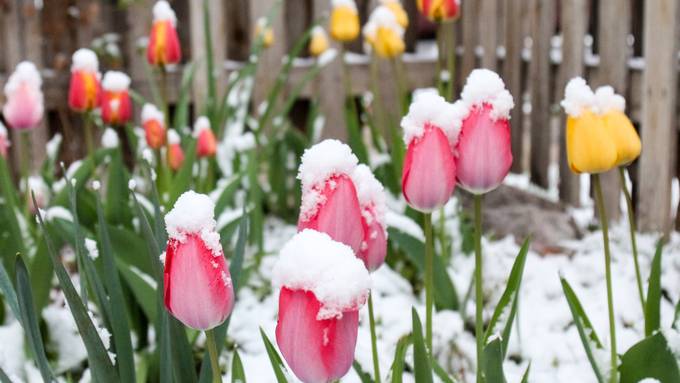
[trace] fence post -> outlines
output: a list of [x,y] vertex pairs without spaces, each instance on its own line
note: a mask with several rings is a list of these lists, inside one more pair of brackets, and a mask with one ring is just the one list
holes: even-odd
[[[561,21],[563,39],[562,48],[562,61],[559,69],[558,82],[558,99],[561,99],[566,84],[572,77],[583,76],[584,68],[584,39],[589,18],[588,5],[587,0],[563,0],[561,4]],[[568,164],[566,154],[566,113],[562,112],[560,116],[559,137],[559,173],[560,177],[559,184],[559,196],[561,200],[572,205],[580,205],[580,176],[573,173]]]
[[523,95],[521,78],[522,72],[522,49],[523,45],[522,38],[522,7],[520,3],[514,0],[505,0],[506,25],[505,36],[506,41],[505,45],[506,53],[503,63],[503,76],[507,87],[514,99],[515,105],[511,113],[512,134],[512,144],[513,160],[512,171],[518,173],[523,172],[524,152],[523,136],[524,134],[522,112]]
[[[475,51],[478,44],[479,30],[478,12],[479,8],[477,1],[468,1],[462,3],[462,10],[463,47],[464,48],[460,71],[461,79],[461,84],[464,84],[467,77],[476,65],[476,53]],[[440,77],[440,72],[435,75]]]
[[497,54],[498,38],[497,34],[498,26],[498,13],[499,9],[498,4],[498,0],[482,0],[479,9],[479,16],[478,25],[483,26],[484,32],[480,34],[480,44],[483,49],[483,53],[481,61],[481,67],[496,71],[498,59]]
[[551,39],[554,33],[556,8],[554,0],[534,0],[534,6],[532,10],[532,22],[531,32],[533,43],[530,67],[531,95],[531,117],[530,132],[531,136],[530,179],[533,183],[545,188],[549,187],[548,172],[550,161],[551,137],[550,114],[551,84],[550,80],[551,70],[550,52],[551,46]]
[[140,0],[129,5],[126,14],[127,32],[126,36],[127,42],[126,46],[127,65],[128,72],[133,82],[132,86],[144,96],[148,100],[152,100],[150,86],[140,87],[141,83],[146,84],[147,76],[145,69],[145,59],[146,61],[145,49],[139,46],[140,39],[149,36],[152,22],[152,8],[155,0]]
[[[201,113],[208,97],[209,81],[207,74],[207,61],[206,39],[204,24],[203,0],[189,0],[191,48],[191,58],[197,65],[196,75],[193,80],[193,101],[196,114]],[[221,99],[219,92],[224,81],[225,72],[224,67],[224,62],[226,58],[228,39],[224,38],[226,34],[225,23],[225,3],[221,0],[207,0],[208,10],[208,22],[211,28],[212,40],[212,50],[215,74],[216,87],[218,92],[217,99]]]
[[675,112],[676,102],[677,56],[676,29],[678,6],[676,0],[645,1],[644,22],[644,48],[645,66],[643,74],[643,93],[641,125],[643,148],[640,159],[638,215],[639,229],[646,231],[669,231],[671,216],[671,182],[674,174],[676,142],[677,136]]

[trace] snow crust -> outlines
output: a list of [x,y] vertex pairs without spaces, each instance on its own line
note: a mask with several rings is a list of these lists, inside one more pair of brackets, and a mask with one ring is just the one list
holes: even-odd
[[31,62],[27,61],[23,61],[16,66],[15,71],[11,74],[6,83],[4,89],[5,94],[9,95],[13,93],[23,85],[26,85],[32,88],[40,90],[42,83],[42,79],[40,73],[35,65]]
[[145,103],[142,109],[141,115],[141,119],[142,123],[152,120],[158,121],[162,123],[164,120],[164,115],[154,104]]
[[215,204],[208,195],[196,193],[192,189],[180,195],[173,208],[165,217],[166,230],[170,238],[178,241],[181,243],[185,241],[187,234],[198,234],[205,244],[207,248],[211,250],[214,256],[222,256],[222,250],[219,233],[215,232],[216,224],[214,217]]
[[211,126],[210,122],[208,118],[204,116],[199,116],[201,117],[198,117],[194,124],[194,128],[193,133],[194,137],[198,137],[200,133],[204,130],[210,130]]
[[170,21],[174,27],[176,26],[177,20],[176,15],[174,11],[168,2],[164,0],[157,1],[152,10],[154,22],[161,21]]
[[348,7],[356,11],[358,9],[354,0],[331,0],[331,4],[332,8],[343,7]]
[[370,225],[375,218],[384,229],[386,226],[385,216],[387,209],[385,191],[383,186],[375,177],[373,173],[367,165],[363,164],[359,164],[355,169],[351,176],[357,191],[357,195],[364,217]]
[[122,72],[118,71],[107,71],[104,76],[102,82],[102,88],[107,91],[116,92],[120,92],[128,90],[131,83],[130,77],[126,74]]
[[77,49],[72,56],[71,72],[80,71],[84,71],[94,73],[98,73],[99,69],[99,65],[97,56],[95,52],[90,49],[84,48]]
[[461,93],[461,99],[457,102],[460,102],[470,111],[474,108],[487,104],[491,106],[491,111],[490,116],[493,120],[504,119],[506,120],[510,118],[510,112],[514,106],[513,97],[505,87],[504,82],[498,74],[488,69],[476,69],[471,72]]
[[172,145],[175,144],[180,144],[181,140],[179,135],[176,130],[173,129],[169,129],[167,134],[168,136],[168,144]]
[[431,124],[439,128],[444,132],[453,147],[457,141],[462,122],[467,113],[467,109],[461,103],[448,103],[445,99],[434,92],[426,91],[416,92],[416,97],[410,106],[407,115],[402,118],[401,125],[404,131],[404,140],[407,145],[424,134],[426,125]]
[[118,135],[114,129],[110,128],[106,128],[103,134],[102,133],[101,143],[104,148],[115,148],[119,146],[119,139]]
[[579,77],[575,77],[569,81],[565,89],[564,99],[561,101],[561,105],[569,116],[576,118],[580,116],[583,111],[588,110],[596,114],[604,114],[611,111],[624,112],[626,104],[625,98],[615,92],[614,88],[610,86],[602,86],[593,91],[583,78]]

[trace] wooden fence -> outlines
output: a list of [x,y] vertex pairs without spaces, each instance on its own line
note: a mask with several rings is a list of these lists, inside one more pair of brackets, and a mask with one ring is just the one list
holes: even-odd
[[[633,167],[632,173],[639,225],[644,230],[669,230],[674,209],[671,205],[671,185],[676,172],[678,23],[680,10],[676,0],[463,0],[462,19],[443,28],[455,36],[457,57],[456,90],[475,66],[494,69],[502,75],[517,104],[512,116],[515,163],[512,171],[529,173],[532,182],[543,187],[551,186],[550,169],[558,166],[560,175],[559,192],[561,201],[579,204],[579,179],[567,169],[564,152],[564,118],[558,104],[567,80],[578,75],[586,77],[591,85],[610,84],[628,99],[628,112],[640,130],[643,141],[643,154]],[[143,58],[139,53],[139,38],[147,35],[150,25],[152,0],[137,0],[126,8],[120,8],[114,0],[0,0],[0,85],[17,62],[23,59],[33,60],[43,69],[49,113],[46,126],[35,132],[37,145],[43,145],[50,132],[62,131],[71,145],[78,147],[78,122],[65,105],[70,54],[80,46],[90,46],[95,38],[104,43],[104,68],[122,68],[132,75],[134,88],[148,94]],[[272,8],[275,0],[209,0],[215,57],[221,60],[220,80],[247,58],[252,25]],[[330,0],[283,0],[283,6],[273,20],[276,43],[263,54],[257,74],[253,105],[260,105],[280,66],[282,59],[293,43],[314,19],[327,14]],[[414,0],[405,0],[404,5],[412,19],[406,35],[410,52],[402,57],[410,88],[433,86],[436,75],[435,55],[419,48],[434,28],[418,17]],[[344,138],[341,97],[346,93],[341,83],[341,64],[337,59],[324,69],[316,81],[303,91],[302,97],[318,96],[327,121],[326,136]],[[201,0],[173,0],[172,4],[178,13],[180,34],[186,61],[203,58],[204,52]],[[369,59],[354,55],[350,62],[354,94],[358,96],[369,89]],[[603,183],[612,217],[620,217],[619,203],[620,185],[615,173],[604,175]],[[394,94],[394,75],[387,64],[380,66],[382,94]],[[207,86],[205,78],[197,75],[193,92],[199,105],[205,97]],[[311,66],[302,60],[293,68],[290,84],[295,84]],[[358,4],[363,20],[379,0],[359,0]],[[176,93],[179,76],[172,76],[171,96]],[[109,31],[118,35],[100,38]],[[354,51],[359,51],[361,44],[353,44]]]

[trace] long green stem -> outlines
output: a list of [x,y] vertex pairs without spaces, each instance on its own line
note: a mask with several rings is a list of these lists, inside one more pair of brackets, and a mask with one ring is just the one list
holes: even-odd
[[20,151],[21,149],[20,157],[21,161],[20,165],[21,177],[21,182],[23,183],[25,196],[24,205],[25,207],[24,212],[26,220],[28,221],[30,217],[31,193],[29,185],[30,161],[32,156],[31,134],[31,130],[24,130],[20,132]]
[[372,350],[372,354],[374,369],[374,383],[381,383],[381,378],[377,346],[374,313],[373,304],[372,293],[368,296],[368,301],[369,319],[371,340]]
[[483,305],[482,252],[481,244],[482,228],[482,195],[474,194],[474,223],[475,229],[474,233],[475,245],[475,291],[476,307],[475,326],[477,366],[477,382],[482,383],[482,372],[481,368],[482,360],[484,326],[483,323]]
[[86,146],[89,158],[94,156],[94,141],[92,127],[92,117],[90,111],[83,113],[83,118],[84,130],[86,142]]
[[599,176],[597,173],[592,176],[595,192],[595,196],[602,228],[604,246],[606,282],[607,290],[608,309],[610,329],[611,347],[611,367],[610,382],[614,383],[618,382],[617,375],[618,360],[616,348],[616,331],[614,311],[611,270],[611,259],[609,246],[608,225],[608,221],[601,188]]
[[214,330],[210,329],[205,332],[206,336],[206,341],[210,358],[212,373],[212,383],[219,383],[222,381],[219,363],[217,348],[214,336]]
[[432,353],[432,326],[433,304],[433,269],[434,247],[432,231],[431,213],[424,213],[424,229],[426,238],[425,251],[425,268],[426,310],[426,342],[430,353]]
[[639,266],[636,236],[636,228],[635,217],[633,208],[631,195],[626,182],[625,171],[624,167],[620,167],[619,170],[620,181],[624,194],[627,206],[628,217],[631,243],[638,290],[638,291],[643,313],[645,312],[646,305],[643,288],[641,275]]

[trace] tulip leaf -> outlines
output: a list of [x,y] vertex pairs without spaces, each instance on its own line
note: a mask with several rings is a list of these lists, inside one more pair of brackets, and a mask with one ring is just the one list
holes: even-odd
[[655,255],[652,262],[647,293],[647,297],[645,305],[645,336],[649,337],[660,328],[660,308],[662,295],[661,288],[661,284],[662,252],[663,244],[660,240],[657,245]]
[[54,380],[54,378],[47,359],[41,333],[39,327],[31,290],[30,278],[26,267],[21,257],[17,255],[15,267],[16,277],[16,288],[18,301],[20,309],[20,315],[16,318],[21,318],[20,322],[28,339],[28,342],[40,371],[43,381],[50,382]]
[[191,92],[191,88],[196,70],[197,67],[196,62],[192,61],[185,66],[183,72],[174,115],[173,122],[174,129],[181,134],[184,127],[189,126],[189,107]]
[[15,318],[17,318],[21,323],[21,313],[19,304],[17,296],[13,286],[12,281],[6,271],[2,263],[0,263],[0,291],[11,310]]
[[[156,319],[157,309],[156,301],[157,297],[156,286],[155,281],[152,277],[145,274],[140,270],[135,268],[119,258],[116,263],[117,267],[123,278],[129,287],[136,301],[139,305],[143,312],[150,322],[154,323]],[[149,279],[145,278],[146,275]]]
[[234,349],[231,369],[232,379],[232,383],[246,383],[245,371],[239,354],[237,349]]
[[[485,343],[493,334],[497,333],[501,334],[501,340],[503,356],[505,356],[510,338],[513,323],[516,315],[520,290],[521,282],[529,248],[530,241],[527,237],[524,242],[516,259],[511,270],[506,287],[497,305],[489,322],[484,338]],[[501,320],[505,320],[504,324]]]
[[0,369],[0,383],[13,383],[9,378],[5,372],[1,367]]
[[8,225],[8,230],[9,236],[4,248],[6,254],[5,265],[10,275],[15,275],[12,269],[14,266],[14,260],[10,258],[17,253],[25,254],[25,247],[23,241],[23,237],[19,222],[17,215],[18,210],[17,195],[7,163],[4,157],[0,155],[0,189],[4,198],[5,212],[5,216],[2,221]]
[[531,366],[531,362],[530,362],[527,367],[520,383],[528,383],[529,381],[530,370]]
[[282,360],[280,356],[271,342],[266,335],[263,329],[260,327],[260,332],[271,364],[275,374],[278,383],[287,383],[285,372],[284,374],[285,367]]
[[432,368],[428,351],[423,337],[421,321],[414,307],[412,309],[412,332],[414,349],[413,354],[415,377],[416,382],[423,383],[433,383]]
[[190,188],[193,178],[193,169],[196,158],[196,150],[197,142],[192,138],[187,136],[185,145],[186,149],[185,158],[179,170],[173,178],[170,190],[170,198],[167,205],[168,207],[172,206],[179,197],[182,194]]
[[355,359],[352,364],[352,366],[357,375],[362,383],[372,383],[374,382],[369,374],[365,372],[359,363]]
[[605,382],[604,376],[598,365],[593,352],[593,348],[598,349],[603,349],[602,345],[593,327],[578,298],[566,279],[560,277],[562,287],[580,338],[585,350],[588,359],[598,382],[603,383]]
[[454,379],[450,376],[448,374],[441,365],[437,362],[436,358],[431,358],[430,360],[433,370],[433,371],[438,378],[444,383],[456,383],[455,379]]
[[660,382],[680,382],[680,371],[677,360],[670,349],[667,340],[662,333],[657,332],[653,335],[646,338],[634,345],[624,353],[621,359],[621,364],[619,369],[621,374],[620,383],[636,383],[647,378],[655,379]]
[[[37,312],[42,312],[42,309],[48,304],[50,291],[52,287],[53,273],[53,267],[48,254],[46,244],[44,241],[39,241],[36,245],[37,250],[30,264],[30,271],[33,295]],[[61,239],[53,237],[55,239],[57,247],[61,249]],[[50,230],[50,226],[48,222],[47,230]]]
[[405,366],[405,359],[407,350],[409,346],[412,342],[412,335],[407,335],[400,338],[396,346],[394,359],[390,369],[391,371],[391,383],[402,383],[402,377]]
[[484,376],[483,382],[487,383],[504,383],[506,382],[503,370],[503,345],[500,337],[497,337],[486,344],[483,351],[482,360],[482,372]]
[[116,259],[121,260],[128,265],[136,267],[141,271],[152,276],[153,267],[147,254],[147,244],[144,239],[140,237],[137,233],[123,227],[113,226],[108,226],[108,234],[113,254],[115,254]]
[[111,224],[122,224],[130,221],[129,200],[129,196],[127,191],[128,181],[128,176],[127,171],[123,162],[122,151],[120,147],[113,150],[108,168],[108,172],[106,196],[106,203],[105,207],[106,217]]

